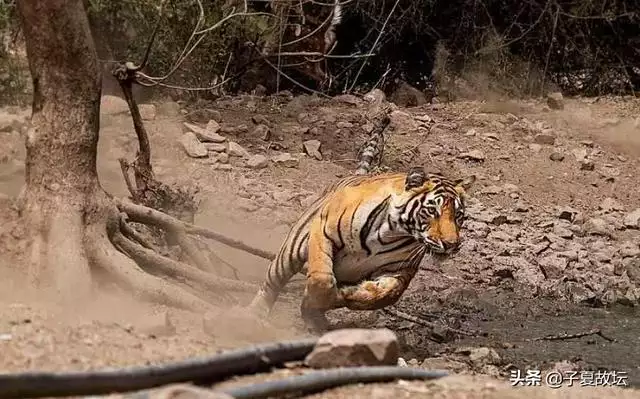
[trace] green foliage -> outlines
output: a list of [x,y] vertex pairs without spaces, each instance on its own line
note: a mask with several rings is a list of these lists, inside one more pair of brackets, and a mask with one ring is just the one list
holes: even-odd
[[[100,58],[107,60],[127,60],[138,64],[142,58],[156,24],[160,21],[160,27],[153,45],[148,66],[145,72],[152,76],[163,76],[169,73],[184,50],[201,15],[197,2],[185,0],[166,1],[161,13],[160,0],[88,0],[87,8]],[[197,47],[189,55],[177,71],[164,83],[186,87],[209,87],[214,85],[215,78],[223,75],[235,53],[234,49],[247,41],[259,41],[269,29],[269,21],[263,16],[235,17],[204,35],[197,35],[192,39],[191,44],[201,40]],[[212,26],[231,12],[218,0],[203,1],[203,20],[198,28],[202,30]],[[199,94],[208,94],[200,90]]]
[[15,48],[14,43],[17,36],[18,28],[15,3],[14,1],[0,1],[0,105],[15,104],[25,103],[27,101],[28,93],[26,93],[29,81],[29,78],[26,61],[15,54]]

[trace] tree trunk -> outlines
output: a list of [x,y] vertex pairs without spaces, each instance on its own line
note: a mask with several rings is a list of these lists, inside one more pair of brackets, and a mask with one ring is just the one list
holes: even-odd
[[[157,258],[140,251],[141,245],[125,235],[126,212],[119,210],[117,202],[103,190],[99,183],[96,166],[101,90],[101,73],[82,0],[19,0],[18,9],[24,33],[33,86],[32,125],[27,134],[26,183],[22,213],[30,241],[26,255],[31,286],[41,292],[51,292],[64,303],[84,300],[92,291],[95,275],[108,277],[131,291],[136,296],[192,310],[207,310],[209,304],[188,291],[164,279],[148,273],[137,264],[145,265],[154,274],[159,274],[151,266]],[[194,274],[189,265],[171,264],[167,269],[181,282]],[[216,293],[208,293],[209,298],[216,299]],[[210,279],[209,286],[221,283]]]
[[99,222],[104,225],[104,207],[98,206],[98,199],[105,196],[99,185],[96,166],[101,88],[101,75],[82,0],[20,0],[17,5],[23,29],[33,85],[32,125],[28,132],[26,142],[26,188],[23,215],[29,227],[31,240],[28,254],[30,262],[28,273],[31,281],[38,288],[52,288],[64,296],[71,294],[76,297],[86,294],[91,287],[91,275],[83,242],[86,235],[85,225]]

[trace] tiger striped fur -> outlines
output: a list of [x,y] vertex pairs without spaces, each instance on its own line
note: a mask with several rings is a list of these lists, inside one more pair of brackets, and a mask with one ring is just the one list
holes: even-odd
[[355,310],[370,310],[379,309],[395,303],[406,289],[416,273],[423,257],[428,252],[445,255],[455,252],[461,241],[459,232],[465,216],[464,193],[476,181],[474,176],[453,180],[438,174],[426,174],[422,168],[414,167],[406,173],[390,173],[375,175],[356,175],[347,177],[327,187],[320,196],[301,216],[291,229],[274,260],[270,264],[264,281],[248,308],[259,317],[267,317],[284,285],[297,273],[306,271],[306,286],[301,305],[302,318],[311,330],[323,330],[328,327],[325,311],[344,307]]

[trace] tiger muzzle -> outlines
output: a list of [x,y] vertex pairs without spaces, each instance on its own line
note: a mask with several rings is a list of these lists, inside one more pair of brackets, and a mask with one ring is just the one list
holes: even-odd
[[458,252],[459,251],[461,242],[459,240],[457,241],[443,241],[445,240],[441,241],[443,249],[444,254],[453,254]]

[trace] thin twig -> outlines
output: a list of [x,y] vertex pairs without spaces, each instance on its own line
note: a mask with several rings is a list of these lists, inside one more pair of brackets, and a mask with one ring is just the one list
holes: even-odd
[[278,76],[282,76],[297,86],[312,93],[325,98],[331,98],[331,97],[319,91],[310,88],[304,85],[291,77],[283,71],[278,67],[269,61],[264,57],[263,61],[277,72],[278,72]]
[[388,307],[383,309],[383,312],[396,317],[430,328],[443,328],[451,332],[461,335],[474,337],[487,335],[483,332],[470,332],[456,329],[446,326],[437,324],[423,319],[409,314],[399,310],[395,308]]
[[607,336],[599,329],[593,329],[588,331],[571,334],[563,333],[562,334],[550,335],[524,340],[529,342],[534,341],[540,341],[545,340],[549,341],[566,340],[584,337],[586,336],[597,335],[610,342],[615,342],[615,339]]
[[[383,24],[377,37],[369,52],[369,53],[373,53],[377,45],[385,31],[387,25],[393,13],[398,5],[400,0],[396,0],[384,23]],[[355,86],[360,75],[366,64],[367,60],[368,59],[364,59],[348,91],[352,91]]]

